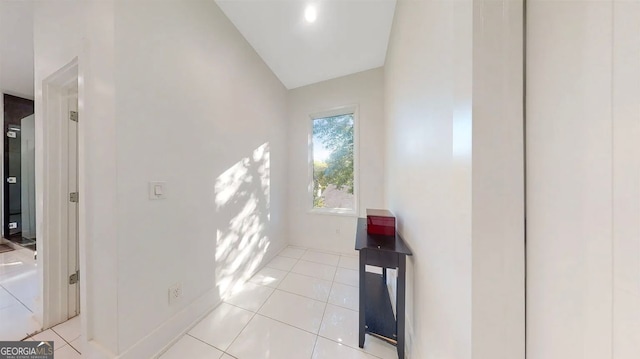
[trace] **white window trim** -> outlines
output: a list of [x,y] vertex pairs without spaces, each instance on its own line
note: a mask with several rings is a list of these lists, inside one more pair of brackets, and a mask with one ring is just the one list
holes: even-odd
[[[307,213],[311,214],[330,215],[357,217],[359,212],[359,154],[359,105],[346,105],[315,113],[309,115],[308,127],[307,131],[308,135],[308,146],[307,150],[308,158],[308,180],[307,203],[308,209]],[[315,208],[313,205],[313,127],[313,121],[321,118],[332,117],[349,114],[353,113],[354,123],[354,209],[320,208]]]

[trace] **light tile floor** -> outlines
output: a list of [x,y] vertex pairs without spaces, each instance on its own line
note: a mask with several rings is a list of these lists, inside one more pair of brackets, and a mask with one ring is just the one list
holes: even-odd
[[33,314],[38,297],[37,266],[33,251],[25,248],[21,248],[10,252],[0,253],[0,340],[7,341],[21,340],[54,341],[55,359],[71,359],[80,358],[80,325],[78,316],[53,328],[27,338],[27,336],[41,329]]
[[0,253],[0,340],[20,340],[40,329],[40,326],[34,318],[34,312],[37,299],[38,288],[37,275],[37,267],[33,251],[25,248],[21,248],[8,252]]
[[358,260],[356,256],[339,255],[294,247],[287,247],[280,254],[257,273],[241,291],[225,301],[195,326],[163,355],[162,359],[204,358],[241,359],[397,359],[396,347],[367,335],[364,349],[358,348]]
[[77,316],[50,329],[44,331],[26,339],[26,340],[39,341],[54,341],[54,357],[57,359],[74,359],[81,358],[81,337],[80,318]]
[[[396,347],[367,335],[364,349],[358,348],[358,260],[356,256],[340,255],[287,246],[280,254],[257,273],[240,291],[222,303],[165,352],[161,355],[162,359],[343,359],[397,359]],[[56,359],[74,359],[81,358],[79,317],[77,317],[34,336],[28,340],[54,340],[56,349],[55,354]],[[4,297],[0,293],[0,312],[3,306]]]

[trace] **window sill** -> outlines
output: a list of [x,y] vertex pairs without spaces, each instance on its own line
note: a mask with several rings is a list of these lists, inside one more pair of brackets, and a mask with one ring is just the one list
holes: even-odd
[[314,208],[307,211],[307,214],[329,215],[331,216],[354,217],[358,217],[357,211],[353,210],[330,209],[326,209]]

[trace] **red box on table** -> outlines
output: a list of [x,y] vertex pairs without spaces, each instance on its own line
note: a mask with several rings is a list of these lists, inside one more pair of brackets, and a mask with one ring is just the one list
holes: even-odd
[[396,231],[395,229],[396,225],[396,221],[395,217],[391,212],[387,210],[373,209],[366,209],[367,219],[367,233],[370,234],[380,235],[395,236]]

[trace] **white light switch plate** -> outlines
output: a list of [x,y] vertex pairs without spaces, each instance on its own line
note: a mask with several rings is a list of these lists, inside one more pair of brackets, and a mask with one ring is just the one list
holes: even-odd
[[149,182],[149,188],[148,186],[149,195],[149,199],[152,200],[156,200],[165,199],[166,197],[166,182]]

